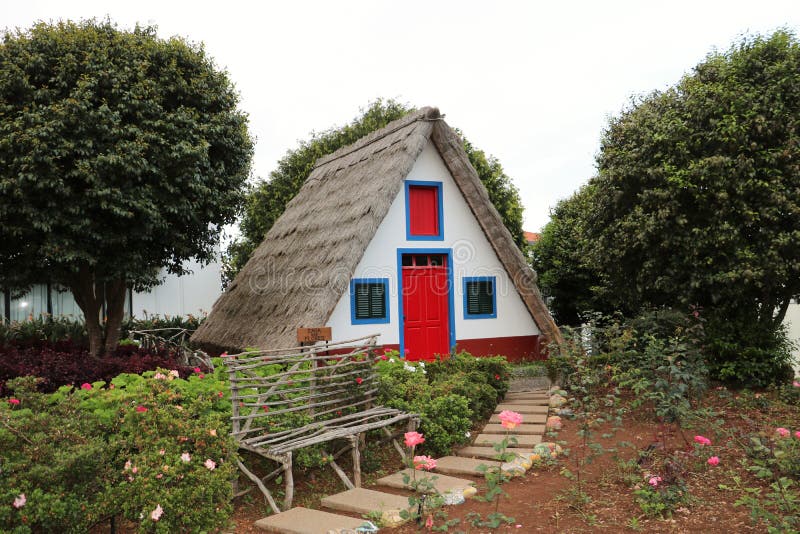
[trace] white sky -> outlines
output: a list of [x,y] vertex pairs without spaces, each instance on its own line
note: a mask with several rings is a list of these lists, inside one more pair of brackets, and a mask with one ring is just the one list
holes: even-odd
[[158,25],[160,36],[180,35],[203,43],[218,65],[226,68],[242,97],[241,106],[250,116],[250,129],[257,139],[254,174],[265,178],[282,155],[311,133],[351,121],[366,104],[379,97],[392,97],[415,106],[434,105],[479,148],[498,158],[519,189],[525,206],[525,228],[536,232],[549,220],[549,209],[592,177],[600,136],[609,116],[617,114],[632,96],[672,85],[715,47],[723,51],[743,33],[767,32],[783,26],[800,31],[800,4],[797,0],[723,1],[525,1],[310,1],[258,2],[224,1],[0,0],[0,26],[25,28],[38,20],[76,19],[108,16],[125,29],[137,23]]

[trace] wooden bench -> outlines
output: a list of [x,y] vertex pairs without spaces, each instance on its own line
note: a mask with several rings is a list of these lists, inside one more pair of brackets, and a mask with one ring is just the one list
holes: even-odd
[[[238,467],[262,492],[275,513],[281,512],[264,483],[283,472],[285,485],[284,509],[291,509],[294,489],[292,470],[293,451],[306,447],[330,442],[340,448],[325,452],[328,462],[349,490],[361,486],[360,452],[363,447],[366,432],[381,429],[386,441],[391,440],[401,456],[406,457],[396,438],[404,429],[391,431],[389,427],[405,422],[405,430],[415,431],[420,416],[395,409],[375,405],[374,398],[377,391],[377,377],[375,370],[377,335],[353,340],[314,346],[285,349],[250,351],[225,357],[225,364],[229,373],[232,405],[232,434],[240,448],[277,462],[282,465],[261,479],[238,459]],[[352,453],[353,482],[335,460],[350,449]]]

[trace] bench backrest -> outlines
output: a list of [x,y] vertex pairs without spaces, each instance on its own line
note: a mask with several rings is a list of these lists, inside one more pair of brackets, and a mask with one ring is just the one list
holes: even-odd
[[273,436],[315,423],[372,408],[374,394],[377,390],[377,379],[373,367],[377,356],[375,352],[377,335],[358,339],[322,345],[284,349],[249,351],[224,358],[229,375],[233,413],[232,419],[233,435],[237,440],[268,433]]

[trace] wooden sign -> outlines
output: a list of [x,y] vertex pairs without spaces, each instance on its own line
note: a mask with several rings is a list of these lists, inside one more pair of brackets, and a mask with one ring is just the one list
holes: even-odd
[[312,343],[320,341],[332,341],[332,331],[331,327],[317,327],[315,328],[297,328],[297,340],[301,343]]

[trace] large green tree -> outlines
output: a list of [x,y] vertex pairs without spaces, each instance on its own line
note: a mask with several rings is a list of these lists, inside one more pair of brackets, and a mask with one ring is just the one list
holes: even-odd
[[[183,274],[183,263],[192,257],[204,262],[214,258],[220,226],[232,222],[242,201],[252,153],[245,115],[237,109],[238,98],[226,73],[216,68],[201,47],[179,38],[159,39],[153,27],[122,31],[109,21],[41,23],[26,31],[6,32],[0,47],[0,285],[17,289],[47,281],[69,288],[83,312],[93,355],[117,347],[127,286],[142,290],[156,283],[159,268]],[[99,311],[105,299],[107,320],[104,330]]]
[[[229,244],[224,277],[230,281],[245,264],[279,216],[283,213],[287,203],[296,195],[310,174],[317,159],[347,145],[405,115],[414,109],[396,101],[379,99],[368,106],[349,124],[320,133],[314,133],[309,140],[301,142],[299,147],[290,151],[279,161],[275,170],[271,172],[268,180],[263,180],[253,186],[246,203],[245,212],[240,224],[240,236]],[[462,136],[466,153],[488,191],[489,196],[520,248],[525,244],[522,228],[523,209],[518,191],[495,157],[486,157],[484,152],[474,147]]]
[[800,295],[800,45],[791,33],[781,30],[768,37],[748,37],[727,51],[711,54],[673,88],[647,96],[612,121],[603,137],[598,162],[599,176],[592,181],[596,191],[588,225],[593,262],[609,279],[622,306],[634,309],[648,306],[701,304],[722,321],[753,325],[761,332],[774,332],[781,323],[791,299]]

